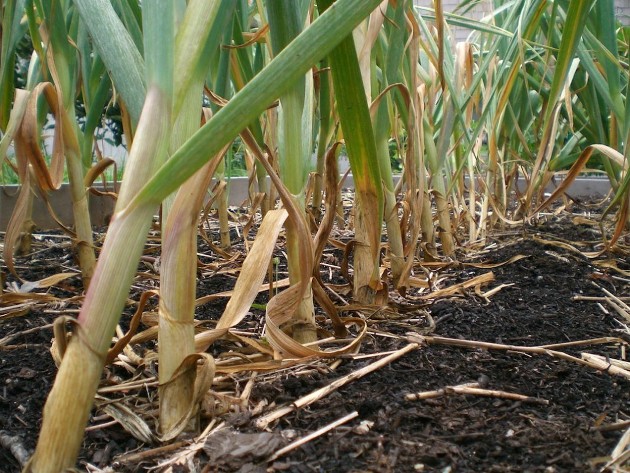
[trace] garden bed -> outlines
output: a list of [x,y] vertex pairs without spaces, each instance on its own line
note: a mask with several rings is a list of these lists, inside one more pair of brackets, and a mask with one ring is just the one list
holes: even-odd
[[[202,418],[203,435],[164,445],[143,443],[101,409],[94,409],[78,464],[81,471],[144,471],[170,461],[174,471],[403,472],[593,472],[602,470],[630,422],[630,379],[556,355],[556,351],[579,359],[583,352],[604,356],[605,369],[609,359],[622,358],[630,338],[623,308],[615,312],[611,296],[630,297],[627,251],[587,259],[584,253],[602,249],[598,210],[574,206],[571,212],[558,212],[528,226],[495,233],[485,245],[466,248],[456,262],[429,269],[431,288],[409,290],[407,300],[392,293],[388,310],[372,308],[360,311],[370,327],[358,354],[333,362],[309,360],[292,367],[268,373],[245,372],[221,377],[216,384],[215,420]],[[6,290],[0,308],[0,441],[0,470],[10,472],[21,470],[11,445],[29,452],[34,448],[43,404],[57,370],[49,353],[53,320],[61,314],[74,314],[79,305],[78,278],[70,278],[40,292],[58,299],[35,301],[19,315],[15,302],[11,312]],[[21,276],[32,281],[75,268],[68,239],[52,233],[39,233],[30,256],[17,260]],[[227,265],[204,244],[199,251],[206,268],[200,270],[198,297],[231,289],[238,265]],[[367,368],[388,355],[394,359],[297,410],[277,411],[319,389],[334,387],[333,381]],[[149,383],[142,389],[126,393],[146,423],[152,426],[157,389]],[[155,286],[155,248],[148,248],[131,296],[137,301],[142,291]],[[341,283],[339,252],[331,248],[325,251],[322,277],[325,282]],[[156,368],[148,359],[155,345],[150,341],[134,348],[145,357],[146,366],[139,366],[136,376],[148,377]],[[217,319],[226,303],[222,298],[199,307],[198,319]],[[101,388],[126,382],[133,376],[119,368],[107,368]],[[260,334],[262,312],[254,308],[241,330]],[[277,455],[282,446],[322,429],[329,428],[288,453]],[[234,347],[219,341],[212,349],[215,356]],[[495,277],[483,285],[473,284],[489,272]],[[122,321],[126,324],[135,308],[130,304]],[[531,347],[549,346],[546,353],[533,353]],[[467,384],[477,390],[461,393],[462,385]],[[456,286],[450,295],[442,290]],[[20,283],[9,277],[8,285]],[[114,397],[102,389],[101,396]],[[627,250],[627,239],[620,246]]]

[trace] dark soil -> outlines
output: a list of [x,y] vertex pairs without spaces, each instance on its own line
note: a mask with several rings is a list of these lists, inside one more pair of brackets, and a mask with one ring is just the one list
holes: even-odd
[[[397,360],[270,424],[270,431],[285,434],[277,446],[253,425],[261,409],[263,414],[326,385],[377,360],[380,356],[343,360],[334,370],[323,362],[257,377],[246,412],[222,414],[236,437],[211,436],[189,464],[176,467],[171,471],[323,472],[599,472],[625,430],[609,426],[630,419],[630,379],[547,355],[426,343]],[[502,263],[519,254],[527,257],[492,269],[460,264],[441,270],[439,287],[466,281],[492,270],[496,279],[480,290],[509,285],[484,299],[471,288],[453,296],[416,304],[429,312],[428,318],[419,311],[396,320],[370,319],[370,332],[361,347],[361,354],[376,354],[398,350],[427,332],[430,318],[436,323],[432,336],[524,346],[535,346],[609,337],[630,338],[621,316],[603,302],[575,300],[575,296],[605,296],[603,288],[618,296],[630,296],[628,279],[616,272],[595,265],[605,259],[614,260],[621,269],[629,270],[625,257],[611,254],[592,260],[566,246],[566,242],[583,251],[592,251],[602,241],[595,226],[574,224],[567,213],[538,224],[493,237],[484,250],[459,256],[460,263]],[[52,330],[47,327],[62,310],[77,309],[79,302],[35,306],[28,314],[0,321],[0,433],[15,437],[29,452],[34,448],[43,404],[57,370],[49,353]],[[173,451],[127,463],[120,454],[157,447],[144,445],[116,425],[87,432],[79,465],[82,471],[96,471],[88,463],[107,471],[145,471],[172,455]],[[60,249],[41,240],[38,253],[20,261],[24,279],[35,280],[62,271],[62,264],[69,263],[68,248]],[[416,401],[406,400],[407,394],[439,389],[477,381],[482,388],[530,396],[525,401],[451,393],[436,398]],[[303,437],[356,410],[359,416],[269,463],[259,461],[275,452],[288,439]],[[557,348],[578,358],[583,351],[618,359],[623,357],[620,343]],[[228,290],[234,279],[223,275],[202,279],[200,290],[205,294]],[[262,442],[256,451],[240,455],[212,451],[223,442],[233,451],[235,442],[254,444]],[[0,472],[19,472],[19,464],[8,448],[0,447]],[[49,293],[65,299],[75,294],[78,280],[69,279],[50,289]],[[222,311],[225,301],[200,307],[201,318],[216,318]],[[237,392],[242,389],[250,374],[233,377]],[[36,329],[7,342],[2,338],[30,329]],[[101,412],[95,411],[91,424],[103,423]],[[239,432],[255,435],[238,438]]]

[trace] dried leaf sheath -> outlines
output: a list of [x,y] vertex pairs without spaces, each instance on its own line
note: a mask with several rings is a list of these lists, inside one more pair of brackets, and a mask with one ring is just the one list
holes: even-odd
[[196,414],[193,395],[197,372],[192,369],[180,372],[176,379],[172,379],[186,358],[195,353],[194,333],[194,313],[196,292],[197,254],[197,236],[198,210],[202,205],[205,193],[219,160],[223,159],[223,152],[205,166],[179,190],[164,230],[163,262],[161,268],[159,320],[160,428],[163,440],[171,440],[187,425],[183,418]]

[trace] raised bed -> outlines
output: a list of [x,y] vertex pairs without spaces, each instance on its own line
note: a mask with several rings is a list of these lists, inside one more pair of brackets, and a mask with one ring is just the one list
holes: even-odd
[[[608,180],[604,178],[580,178],[571,185],[568,192],[573,197],[581,198],[607,195],[610,190],[610,185]],[[93,226],[101,226],[107,223],[113,212],[115,200],[112,196],[90,194],[90,208]],[[72,225],[73,221],[70,193],[68,186],[64,184],[58,191],[51,193],[49,198],[52,206],[60,220],[67,225]],[[14,185],[0,187],[0,231],[5,231],[19,193],[19,186]],[[238,206],[246,201],[248,182],[246,177],[237,177],[229,179],[229,205]],[[42,199],[36,197],[33,210],[33,219],[38,228],[43,229],[57,228],[57,224],[50,215]],[[348,175],[343,186],[351,189],[355,187],[352,175]],[[518,188],[524,188],[525,182],[521,180]],[[555,185],[550,185],[547,191],[552,191]],[[98,190],[103,191],[102,186],[94,186]]]

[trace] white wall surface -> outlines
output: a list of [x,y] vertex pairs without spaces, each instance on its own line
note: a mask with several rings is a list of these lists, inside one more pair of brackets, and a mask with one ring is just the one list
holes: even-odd
[[630,26],[630,0],[615,0],[615,8],[617,17],[622,24],[626,26]]

